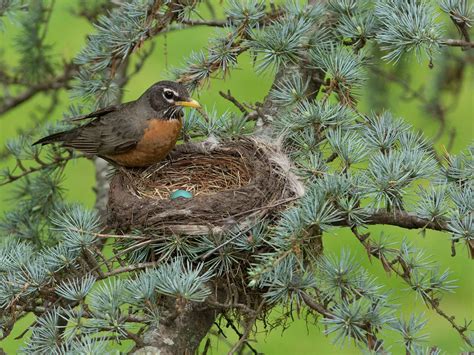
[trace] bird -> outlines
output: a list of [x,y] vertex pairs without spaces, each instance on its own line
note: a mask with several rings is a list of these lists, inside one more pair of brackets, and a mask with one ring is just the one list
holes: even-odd
[[183,108],[188,107],[197,109],[201,108],[200,104],[190,97],[188,90],[181,83],[170,81],[159,81],[149,88],[136,100],[121,104],[109,106],[88,114],[73,118],[71,121],[92,120],[82,125],[69,130],[47,136],[37,141],[32,145],[58,143],[65,147],[75,149],[89,155],[98,156],[116,165],[128,168],[141,168],[150,166],[164,159],[174,147],[179,137],[182,128]]

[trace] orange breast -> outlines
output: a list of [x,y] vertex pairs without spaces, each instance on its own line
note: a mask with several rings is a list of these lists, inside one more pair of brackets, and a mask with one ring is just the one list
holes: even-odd
[[179,136],[182,125],[181,120],[166,120],[155,119],[148,121],[150,122],[148,127],[145,131],[144,135],[136,147],[129,152],[110,156],[108,157],[122,166],[131,167],[146,167],[162,160],[174,147]]

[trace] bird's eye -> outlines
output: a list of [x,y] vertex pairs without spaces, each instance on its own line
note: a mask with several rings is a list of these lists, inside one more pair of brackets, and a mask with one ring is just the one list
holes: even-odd
[[169,90],[165,90],[164,92],[164,96],[166,100],[167,99],[169,100],[173,98],[174,96],[174,95],[173,91]]

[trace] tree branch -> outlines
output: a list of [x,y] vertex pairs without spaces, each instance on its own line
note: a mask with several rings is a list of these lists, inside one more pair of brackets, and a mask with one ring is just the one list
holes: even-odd
[[[383,353],[382,341],[378,340],[375,333],[375,330],[372,330],[372,325],[369,323],[365,323],[362,327],[366,333],[366,344],[369,350],[375,350]],[[309,295],[305,292],[301,292],[301,296],[303,300],[307,306],[323,316],[328,319],[333,319],[336,317],[322,305],[318,303]]]
[[163,317],[158,325],[151,326],[149,330],[143,335],[143,342],[145,346],[135,351],[133,355],[158,354],[164,355],[185,354],[193,354],[212,326],[218,314],[214,308],[209,307],[196,303],[183,303],[182,300],[169,298],[164,301],[165,305],[161,308]]
[[103,273],[103,278],[106,278],[117,275],[122,273],[126,273],[143,269],[147,268],[151,268],[156,266],[160,263],[158,262],[142,262],[144,263],[132,264],[127,266],[121,267],[114,269],[109,272]]
[[470,48],[474,48],[474,42],[467,41],[463,40],[449,39],[445,39],[441,41],[441,44],[446,46],[459,47]]
[[235,105],[244,115],[248,115],[248,111],[231,93],[229,89],[226,94],[222,91],[219,91],[219,93],[222,97],[226,99]]
[[22,165],[19,160],[16,165],[23,171],[16,175],[9,174],[0,180],[0,186],[6,185],[24,177],[36,172],[48,169],[60,167],[64,167],[68,161],[74,159],[84,157],[86,156],[81,154],[74,156],[69,150],[67,156],[56,156],[51,163],[46,163],[40,160],[36,160],[39,164],[39,166],[31,167],[27,168]]
[[239,338],[238,342],[232,347],[228,353],[230,355],[239,352],[242,347],[246,342],[247,344],[247,340],[250,334],[250,332],[255,323],[260,312],[265,302],[262,300],[259,305],[253,316],[247,321],[245,327],[244,332]]
[[77,66],[69,63],[64,66],[64,71],[61,75],[57,76],[38,84],[32,85],[27,89],[14,97],[10,97],[4,98],[3,102],[0,106],[0,119],[1,115],[27,101],[35,96],[40,93],[69,87],[69,83],[72,79],[76,73]]
[[314,310],[325,317],[331,319],[335,317],[327,310],[326,310],[324,306],[318,303],[310,297],[307,293],[303,292],[302,291],[301,296],[306,305],[310,308]]
[[[411,279],[411,270],[408,270],[400,256],[392,262],[387,262],[384,255],[373,249],[368,238],[368,234],[363,235],[359,233],[356,227],[352,227],[351,229],[353,233],[370,255],[375,257],[381,261],[386,271],[392,271],[405,281],[412,289],[414,286]],[[447,315],[439,306],[439,299],[427,294],[422,299],[429,304],[433,310],[449,322],[453,328],[457,331],[464,341],[470,346],[472,346],[471,340],[466,335],[467,327],[458,325],[455,321],[455,317]],[[403,271],[400,271],[396,266],[397,264],[402,266]]]
[[94,159],[95,173],[96,180],[96,184],[94,188],[94,192],[96,193],[96,199],[94,207],[98,213],[101,219],[105,222],[106,218],[107,207],[109,186],[109,181],[108,177],[109,169],[109,165],[106,161],[98,157]]
[[415,215],[402,211],[395,211],[391,212],[383,211],[375,211],[370,217],[367,223],[372,225],[379,224],[383,224],[396,226],[407,229],[430,229],[440,231],[449,231],[447,224],[444,222],[436,221],[432,221],[420,218]]
[[225,27],[228,23],[227,21],[217,20],[181,20],[180,23],[190,26],[201,26],[220,27]]

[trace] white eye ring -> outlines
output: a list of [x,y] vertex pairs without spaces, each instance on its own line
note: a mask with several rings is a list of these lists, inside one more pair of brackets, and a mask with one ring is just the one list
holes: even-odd
[[169,102],[173,102],[174,101],[173,98],[178,95],[177,94],[177,93],[172,90],[168,89],[165,89],[163,93],[163,97]]

